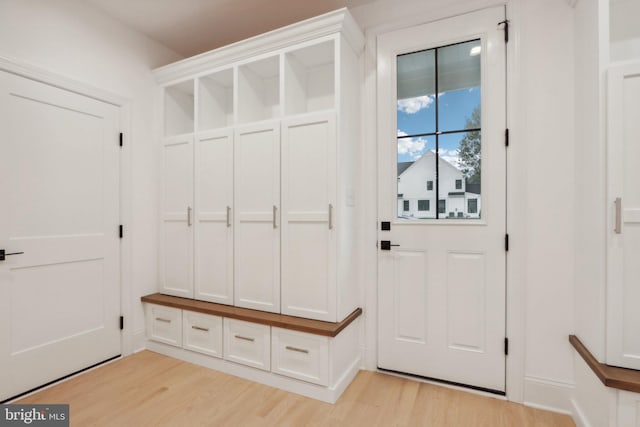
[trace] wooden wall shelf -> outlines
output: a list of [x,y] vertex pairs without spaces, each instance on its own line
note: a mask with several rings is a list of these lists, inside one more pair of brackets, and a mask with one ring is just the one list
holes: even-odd
[[569,335],[569,341],[605,386],[617,389],[640,393],[640,371],[606,365],[599,362],[594,357],[579,339],[576,335]]
[[324,336],[335,337],[346,327],[362,314],[362,309],[358,308],[340,322],[327,322],[302,318],[220,304],[155,293],[141,297],[142,302],[160,305],[229,318],[262,324]]

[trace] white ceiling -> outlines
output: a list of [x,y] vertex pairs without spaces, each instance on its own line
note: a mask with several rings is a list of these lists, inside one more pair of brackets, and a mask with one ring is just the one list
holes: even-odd
[[286,25],[346,6],[351,8],[375,1],[376,0],[87,0],[92,4],[134,29],[167,46],[181,55],[188,57]]

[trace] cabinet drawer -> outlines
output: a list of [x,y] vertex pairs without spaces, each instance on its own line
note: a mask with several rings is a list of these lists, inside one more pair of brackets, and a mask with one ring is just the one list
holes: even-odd
[[272,327],[272,372],[320,385],[328,386],[329,380],[329,338],[321,336]]
[[210,315],[185,310],[183,313],[183,348],[221,358],[222,356],[222,317]]
[[271,335],[270,326],[225,318],[223,321],[224,327],[224,359],[243,364],[264,370],[270,370],[270,353]]
[[147,337],[152,340],[180,347],[182,344],[182,310],[175,308],[168,307],[150,304],[146,304],[146,311]]

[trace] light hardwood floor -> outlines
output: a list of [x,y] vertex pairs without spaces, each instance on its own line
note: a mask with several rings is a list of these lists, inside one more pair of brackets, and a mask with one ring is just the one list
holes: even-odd
[[143,351],[86,373],[25,398],[15,403],[69,403],[72,426],[244,426],[410,426],[459,427],[476,426],[499,427],[525,427],[530,426],[563,427],[575,426],[570,417],[530,408],[501,400],[373,372],[361,371],[337,403],[333,405],[289,393],[147,351]]

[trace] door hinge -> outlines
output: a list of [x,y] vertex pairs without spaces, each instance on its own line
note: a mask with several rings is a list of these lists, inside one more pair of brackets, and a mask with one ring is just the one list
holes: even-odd
[[504,33],[504,37],[505,43],[508,43],[509,39],[509,29],[510,21],[506,19],[505,20],[498,23],[498,25],[503,25]]
[[123,147],[123,133],[119,133],[119,146],[122,147]]
[[124,230],[123,225],[119,225],[119,238],[122,239],[124,234]]
[[122,316],[120,316],[119,320],[120,330],[123,330],[124,328],[124,317]]
[[509,234],[505,234],[505,251],[509,252]]
[[504,354],[507,355],[509,354],[509,340],[506,336],[504,339]]
[[508,147],[509,145],[509,129],[507,129],[509,128],[505,129],[505,146]]

